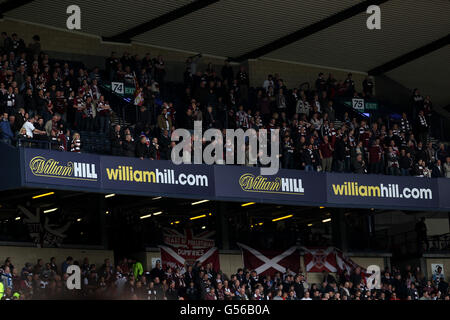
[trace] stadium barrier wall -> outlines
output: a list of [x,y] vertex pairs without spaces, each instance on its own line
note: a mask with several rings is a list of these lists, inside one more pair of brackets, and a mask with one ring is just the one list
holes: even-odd
[[20,166],[16,166],[20,161],[20,155],[15,148],[12,147],[3,143],[0,143],[0,190],[4,190],[20,188],[22,183],[21,176],[22,176]]
[[221,269],[225,274],[229,276],[236,273],[238,269],[243,267],[244,266],[242,253],[239,251],[231,251],[227,253],[225,252],[219,252],[220,265]]
[[114,255],[112,250],[90,249],[62,248],[41,248],[33,247],[11,246],[0,245],[0,258],[2,263],[7,257],[11,258],[12,263],[18,270],[20,272],[26,263],[30,263],[34,266],[37,262],[38,259],[43,259],[44,263],[49,262],[51,257],[55,257],[59,271],[62,264],[68,256],[72,256],[75,260],[82,264],[84,258],[88,258],[91,264],[96,264],[98,268],[104,264],[104,260],[108,258],[112,262],[114,262]]
[[217,200],[224,201],[269,203],[308,206],[319,206],[411,210],[450,211],[450,199],[448,191],[450,187],[450,179],[442,178],[437,179],[375,175],[367,175],[309,172],[281,169],[276,175],[260,176],[260,168],[240,166],[206,165],[174,165],[171,161],[141,160],[136,158],[104,156],[92,154],[81,154],[28,148],[12,149],[5,149],[4,155],[5,159],[20,160],[6,163],[8,170],[2,170],[4,175],[13,172],[20,177],[0,180],[0,190],[17,189],[20,180],[20,187],[33,188],[75,190],[88,192],[126,194],[148,196],[152,195],[168,197]]

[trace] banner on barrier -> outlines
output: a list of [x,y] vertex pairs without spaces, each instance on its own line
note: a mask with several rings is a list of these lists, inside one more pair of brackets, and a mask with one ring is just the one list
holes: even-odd
[[275,175],[262,176],[258,167],[237,166],[187,165],[175,165],[171,161],[149,160],[141,160],[137,158],[104,156],[53,151],[38,149],[23,149],[23,175],[26,186],[45,185],[50,187],[67,186],[93,192],[125,192],[138,195],[147,194],[162,194],[168,197],[185,197],[214,199],[225,201],[244,201],[267,202],[284,204],[320,206],[331,205],[368,208],[384,208],[444,210],[450,208],[450,179],[442,178],[438,179],[376,175],[366,175],[310,172],[282,169]]
[[437,183],[437,179],[375,175],[330,174],[327,174],[327,202],[333,204],[371,205],[375,207],[380,206],[388,207],[421,208],[430,208],[439,206],[439,195]]
[[66,186],[72,186],[86,188],[100,188],[101,184],[101,177],[99,156],[65,152],[57,152],[39,149],[25,149],[25,178],[26,182]]
[[213,167],[205,165],[176,165],[169,161],[151,160],[141,160],[136,158],[114,157],[109,157],[103,156],[101,160],[102,187],[106,189],[118,189],[139,192],[151,192],[173,194],[193,195],[214,196],[214,184]]
[[252,167],[222,166],[216,166],[214,171],[215,179],[215,187],[217,195],[224,198],[256,200],[257,201],[286,201],[301,204],[310,204],[323,205],[326,201],[326,195],[323,191],[325,187],[325,174],[307,172],[295,170],[279,170],[276,175],[266,176],[259,175],[259,169]]
[[214,186],[213,167],[204,165],[174,165],[171,161],[141,160],[136,158],[101,156],[97,155],[62,152],[57,152],[39,149],[25,149],[24,153],[25,161],[25,182],[30,183],[78,187],[99,192],[103,189],[110,190],[118,190],[141,193],[151,192],[178,195],[195,195],[214,196]]

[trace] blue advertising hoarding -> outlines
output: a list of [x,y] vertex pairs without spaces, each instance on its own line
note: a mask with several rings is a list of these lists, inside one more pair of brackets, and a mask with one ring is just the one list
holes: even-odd
[[440,178],[436,180],[438,180],[439,194],[439,207],[442,209],[446,209],[450,212],[450,179],[448,178]]
[[128,191],[141,194],[168,194],[178,196],[195,196],[214,197],[214,177],[213,173],[214,167],[203,165],[175,165],[171,161],[149,160],[142,160],[135,158],[101,156],[101,165],[102,188],[109,190],[115,190]]
[[39,149],[33,149],[24,149],[24,158],[25,182],[38,184],[62,186],[99,189],[101,186],[100,161],[99,156],[94,155],[52,151]]
[[200,165],[187,165],[178,166],[169,161],[161,161],[141,160],[136,158],[104,156],[63,152],[59,152],[37,149],[24,149],[25,173],[25,183],[29,186],[33,184],[44,185],[48,187],[66,186],[72,189],[77,187],[83,190],[98,192],[109,192],[148,195],[163,194],[178,197],[184,196],[189,197],[200,195],[214,197],[214,188],[213,167]]
[[7,190],[20,188],[22,183],[21,174],[22,166],[19,152],[11,146],[7,145],[3,143],[0,143],[0,190]]
[[327,202],[331,204],[339,204],[352,207],[367,206],[390,208],[400,208],[423,209],[435,208],[439,206],[439,195],[437,183],[437,179],[376,175],[339,174],[327,174]]
[[215,166],[216,196],[225,199],[235,200],[237,199],[261,202],[284,203],[304,205],[324,205],[326,201],[326,194],[323,192],[325,188],[325,175],[314,172],[307,172],[296,170],[280,170],[276,175],[270,176],[264,176],[260,175],[260,168],[240,166]]
[[68,189],[92,192],[145,195],[157,195],[173,197],[248,202],[260,202],[299,205],[418,210],[435,210],[446,211],[450,210],[450,179],[441,178],[437,179],[375,175],[366,175],[310,172],[282,169],[274,176],[260,176],[260,168],[243,166],[175,165],[169,161],[142,160],[135,158],[105,156],[52,151],[39,149],[21,149],[20,153],[15,149],[5,151],[5,158],[14,159],[21,164],[18,171],[10,162],[7,167],[12,167],[9,172],[16,172],[18,179],[2,179],[1,189],[5,190],[21,187]]

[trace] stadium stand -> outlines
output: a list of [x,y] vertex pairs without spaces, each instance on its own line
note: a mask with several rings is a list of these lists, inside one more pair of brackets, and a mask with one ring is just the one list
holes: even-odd
[[[0,79],[1,140],[5,143],[29,147],[49,148],[63,151],[108,154],[167,160],[171,149],[170,133],[177,128],[193,129],[194,120],[203,120],[203,128],[280,129],[280,161],[283,168],[312,171],[368,173],[425,177],[450,177],[450,160],[448,146],[431,137],[432,132],[437,139],[442,135],[432,128],[433,108],[430,96],[423,97],[418,89],[414,90],[409,111],[393,117],[394,109],[389,114],[375,113],[368,117],[345,105],[343,101],[361,97],[367,100],[376,99],[371,78],[367,77],[362,84],[363,92],[356,92],[352,74],[341,80],[320,73],[314,84],[305,83],[296,88],[288,88],[279,74],[269,75],[260,88],[249,87],[249,75],[243,66],[236,73],[227,61],[219,72],[210,63],[206,70],[197,70],[197,62],[201,55],[187,58],[183,84],[168,83],[164,82],[165,64],[162,56],[152,58],[148,55],[142,59],[125,52],[120,58],[114,52],[105,60],[105,70],[85,68],[81,62],[52,60],[40,47],[39,36],[34,36],[34,43],[27,45],[15,33],[11,37],[3,33]],[[130,92],[131,97],[118,96],[111,91],[110,82],[123,82]]]
[[[450,300],[449,287],[442,274],[435,274],[429,280],[425,277],[420,267],[412,268],[410,264],[401,270],[395,266],[391,269],[382,270],[380,289],[368,289],[361,268],[357,267],[350,273],[344,272],[334,275],[323,271],[321,283],[309,283],[302,270],[289,270],[285,273],[276,272],[272,275],[259,276],[256,271],[240,268],[233,274],[227,275],[220,271],[216,272],[211,264],[202,265],[198,263],[180,268],[171,268],[163,269],[159,261],[152,270],[144,271],[141,262],[128,258],[123,258],[114,266],[108,258],[101,266],[90,263],[88,258],[77,260],[70,256],[61,263],[53,257],[48,261],[38,259],[36,264],[27,263],[21,268],[15,265],[11,258],[6,258],[1,267],[0,298],[4,300],[57,299],[86,299],[91,298],[102,299],[161,300],[226,300],[230,301],[243,300],[412,300]],[[64,283],[67,278],[66,269],[73,264],[80,266],[82,273],[82,290],[68,290]]]
[[[269,75],[260,88],[250,88],[247,71],[242,66],[236,73],[227,61],[218,73],[210,64],[206,70],[197,70],[196,62],[202,55],[193,56],[187,60],[183,84],[165,83],[164,78],[165,63],[161,56],[152,59],[149,55],[140,61],[126,53],[120,58],[114,53],[105,61],[105,70],[88,70],[81,62],[53,60],[40,50],[39,35],[28,47],[16,34],[9,36],[3,32],[0,76],[1,142],[22,147],[49,148],[66,152],[96,153],[155,159],[169,159],[171,146],[170,133],[180,127],[192,130],[194,120],[203,120],[204,128],[281,129],[281,157],[282,168],[316,171],[350,172],[428,177],[450,177],[450,161],[448,146],[430,139],[432,110],[432,101],[415,90],[411,102],[412,113],[404,113],[397,119],[368,117],[356,112],[344,104],[342,100],[360,97],[374,99],[372,79],[364,79],[363,92],[356,92],[351,73],[345,80],[334,79],[332,75],[319,74],[315,83],[288,89],[279,74]],[[8,257],[1,268],[1,299],[71,299],[91,297],[109,299],[266,300],[449,300],[448,284],[440,277],[425,278],[419,267],[413,271],[409,265],[405,270],[384,270],[381,289],[368,290],[358,270],[333,276],[324,273],[322,284],[308,283],[302,270],[260,278],[253,270],[237,270],[236,274],[228,275],[213,270],[212,266],[187,265],[182,269],[162,270],[160,264],[143,275],[136,260],[124,259],[115,266],[108,260],[101,266],[90,264],[86,257],[82,262],[69,257],[60,267],[54,260],[45,262],[40,258],[35,266],[28,262],[21,270]],[[75,292],[66,289],[62,282],[68,277],[64,270],[71,264],[80,264],[83,276],[83,290]],[[113,93],[109,84],[116,81],[124,83],[135,92],[128,98]]]
[[[158,1],[150,7],[147,1],[105,2],[98,20],[96,3],[83,0],[83,33],[66,32],[53,17],[66,1],[0,1],[0,19],[8,26],[0,38],[0,149],[12,157],[1,163],[22,162],[6,176],[24,180],[25,151],[53,150],[58,155],[86,154],[111,155],[123,160],[168,160],[175,145],[170,136],[178,128],[194,130],[194,121],[202,121],[202,129],[280,129],[280,168],[316,172],[345,173],[418,177],[397,179],[416,180],[433,192],[435,206],[428,211],[409,207],[393,206],[381,195],[382,210],[359,204],[350,208],[314,203],[291,204],[287,199],[242,203],[237,200],[174,196],[172,191],[157,196],[143,188],[137,192],[109,189],[96,180],[94,191],[88,184],[54,186],[51,180],[32,184],[14,182],[0,196],[0,300],[71,300],[94,299],[117,300],[379,300],[450,300],[449,273],[450,234],[446,225],[448,220],[441,184],[450,178],[450,132],[443,124],[443,115],[436,112],[433,101],[444,111],[443,86],[427,80],[443,74],[442,70],[415,70],[407,81],[415,81],[408,104],[393,103],[403,88],[384,78],[383,86],[393,85],[380,96],[373,76],[388,74],[398,80],[415,68],[399,55],[422,46],[431,39],[436,41],[419,49],[419,56],[434,65],[447,53],[444,18],[447,6],[430,6],[428,0],[376,1],[391,9],[382,12],[389,25],[410,22],[414,16],[420,32],[398,31],[369,38],[350,24],[365,14],[366,1],[327,2],[320,10],[314,1],[262,1],[258,4],[230,1]],[[381,284],[371,290],[367,270],[356,264],[339,268],[335,257],[335,271],[311,271],[303,257],[295,257],[302,267],[290,268],[289,262],[280,263],[286,271],[262,272],[245,267],[244,251],[236,252],[241,243],[275,252],[291,247],[333,249],[361,254],[369,264],[381,265]],[[221,265],[184,259],[172,268],[161,257],[168,226],[174,232],[217,233],[216,239],[208,238]],[[280,66],[295,68],[287,61],[302,63],[305,58],[317,71],[322,58],[331,69],[322,70],[314,80],[291,81]],[[214,65],[204,54],[183,51],[184,62],[170,60],[163,49],[207,51],[216,55]],[[66,282],[70,265],[81,267],[81,290],[69,290]],[[325,269],[328,257],[323,252],[310,258]],[[31,219],[21,205],[36,209],[37,222]],[[67,234],[59,233],[55,225],[74,224]],[[209,31],[227,25],[226,33],[219,35]],[[422,17],[436,16],[436,27]],[[224,155],[238,151],[224,145]],[[133,42],[141,40],[140,57]],[[49,43],[41,46],[42,29]],[[153,52],[154,44],[162,45],[158,55]],[[218,55],[232,57],[218,64]],[[424,218],[435,214],[434,220],[427,225]],[[251,165],[248,156],[242,168],[262,165]],[[194,200],[207,205],[191,208]],[[440,56],[426,55],[441,48]],[[261,63],[271,67],[249,69]],[[10,26],[22,26],[14,34]],[[141,55],[149,43],[151,52]],[[355,199],[346,196],[345,206]],[[255,85],[263,73],[267,78]],[[24,20],[33,21],[36,31]],[[262,57],[265,62],[248,61]],[[362,72],[346,70],[367,70],[367,78]],[[191,223],[200,217],[206,222]],[[351,30],[353,37],[342,36]],[[289,35],[284,38],[278,28]],[[237,30],[246,22],[248,27]]]

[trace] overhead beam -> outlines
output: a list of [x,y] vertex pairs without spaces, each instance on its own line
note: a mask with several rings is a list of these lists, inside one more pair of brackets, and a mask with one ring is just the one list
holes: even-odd
[[320,31],[328,28],[338,23],[348,19],[360,13],[365,12],[370,5],[379,5],[390,0],[367,0],[360,3],[317,22],[295,32],[278,39],[261,47],[246,53],[238,57],[230,59],[239,62],[245,61],[245,60],[258,58],[276,50],[298,41]]
[[389,71],[397,68],[400,66],[410,62],[442,48],[445,46],[450,44],[450,33],[448,35],[419,48],[407,53],[400,56],[392,60],[372,69],[368,71],[368,74],[375,76],[383,74]]
[[149,21],[127,30],[119,34],[115,35],[111,37],[103,37],[103,41],[129,43],[133,37],[144,33],[168,23],[178,19],[201,9],[220,1],[221,0],[197,0],[193,2],[172,11],[162,15]]
[[27,4],[33,1],[34,0],[8,0],[0,4],[0,18],[3,18],[3,14],[9,11],[11,11],[22,6]]

